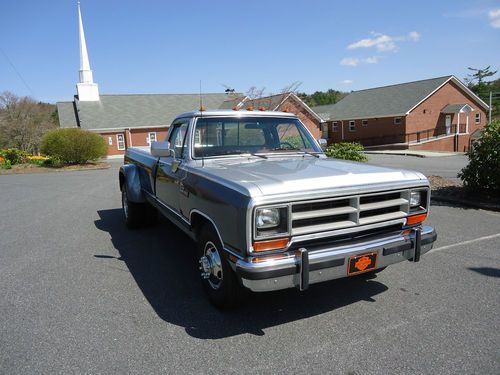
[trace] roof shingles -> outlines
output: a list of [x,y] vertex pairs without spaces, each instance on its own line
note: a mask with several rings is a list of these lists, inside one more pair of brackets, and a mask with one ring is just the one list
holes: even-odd
[[[91,130],[135,128],[144,128],[169,126],[179,113],[198,110],[200,106],[200,94],[145,94],[143,95],[101,95],[99,101],[91,102],[75,100],[79,120],[81,128]],[[215,109],[228,99],[228,94],[203,94],[202,99],[204,108]],[[58,107],[64,110],[64,121],[60,121],[61,127],[76,127],[76,118],[71,120],[65,103],[58,103]]]
[[332,105],[318,106],[311,109],[319,114],[324,120],[341,120],[395,116],[403,116],[417,104],[450,79],[453,76],[445,76],[436,78],[394,85],[363,90],[353,92],[337,103]]

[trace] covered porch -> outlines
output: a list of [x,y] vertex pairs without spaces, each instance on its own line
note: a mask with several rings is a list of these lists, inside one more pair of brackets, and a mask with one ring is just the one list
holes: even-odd
[[[455,134],[469,134],[469,113],[474,109],[468,104],[464,103],[458,104],[448,104],[441,110],[441,114],[445,116],[445,129],[446,135]],[[456,116],[456,121],[457,122],[453,123],[453,116]]]

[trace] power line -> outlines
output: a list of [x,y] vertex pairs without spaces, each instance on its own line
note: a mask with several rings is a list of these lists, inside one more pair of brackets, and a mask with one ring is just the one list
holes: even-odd
[[35,96],[34,92],[24,79],[20,73],[16,68],[3,49],[0,46],[0,50],[4,56],[7,61],[11,66],[20,79],[32,95],[33,95],[34,98]]

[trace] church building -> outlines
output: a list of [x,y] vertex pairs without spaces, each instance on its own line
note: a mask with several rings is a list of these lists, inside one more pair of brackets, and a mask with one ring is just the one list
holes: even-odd
[[[101,134],[108,146],[108,155],[119,155],[124,154],[126,149],[133,146],[149,146],[150,142],[165,139],[169,126],[177,114],[200,109],[200,94],[142,94],[118,95],[100,94],[98,84],[94,82],[87,49],[80,7],[78,2],[80,61],[79,81],[76,86],[77,93],[71,101],[58,102],[57,106],[60,128],[80,128]],[[203,106],[208,109],[225,108],[235,101],[239,102],[241,94],[231,93],[203,93]]]

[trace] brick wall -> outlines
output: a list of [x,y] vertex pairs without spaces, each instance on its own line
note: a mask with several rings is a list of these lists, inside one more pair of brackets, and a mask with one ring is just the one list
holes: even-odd
[[[337,131],[334,131],[334,121],[328,122],[329,132],[329,143],[335,143],[344,141],[347,142],[359,141],[367,145],[376,144],[384,144],[404,142],[404,136],[399,135],[406,133],[406,121],[405,117],[401,117],[401,124],[395,124],[395,117],[386,117],[384,118],[372,118],[366,119],[367,121],[366,125],[363,125],[363,120],[352,120],[348,119],[341,121],[337,121]],[[355,127],[355,131],[349,131],[349,121],[354,121]],[[343,133],[344,138],[342,138],[342,125],[344,130]]]
[[[407,116],[407,131],[410,133],[433,128],[445,128],[446,115],[440,112],[447,104],[468,104],[474,109],[469,113],[460,113],[460,124],[466,124],[468,116],[468,133],[471,134],[477,129],[485,126],[487,122],[486,113],[471,96],[457,85],[450,81],[418,106]],[[465,136],[460,136],[459,152],[468,148],[470,135]],[[458,114],[451,114],[451,125],[458,125]],[[477,125],[475,120],[477,113],[480,113],[480,121]],[[442,151],[454,151],[448,147]],[[444,146],[449,144],[443,141]]]
[[[165,141],[168,129],[166,128],[147,128],[143,129],[135,129],[112,132],[106,132],[100,133],[108,146],[108,156],[121,155],[125,153],[126,148],[133,146],[149,146],[147,140],[150,132],[156,132],[156,137],[157,141]],[[120,145],[118,141],[119,137],[123,137],[125,149],[121,150],[117,147]]]
[[308,129],[311,133],[315,139],[322,138],[322,134],[321,130],[320,123],[303,105],[292,96],[288,96],[288,97],[280,106],[277,110],[289,112],[295,114]]
[[467,151],[469,147],[469,135],[463,134],[458,136],[458,148],[459,149],[455,150],[455,135],[450,136],[443,138],[419,144],[410,145],[407,149],[414,150],[437,151],[444,151],[455,152],[453,151],[463,152]]

